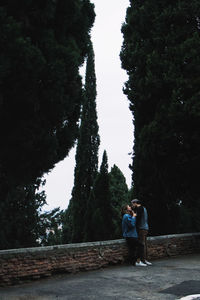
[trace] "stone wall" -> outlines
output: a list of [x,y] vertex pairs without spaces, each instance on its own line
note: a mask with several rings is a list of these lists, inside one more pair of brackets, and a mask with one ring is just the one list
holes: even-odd
[[[0,250],[0,286],[4,286],[8,285],[17,284],[30,280],[38,279],[44,277],[52,276],[53,274],[64,273],[75,273],[81,271],[93,270],[110,265],[126,263],[128,254],[128,250],[124,240],[113,240],[109,241],[71,244],[54,246],[5,250]],[[200,251],[200,233],[192,233],[190,234],[184,234],[150,237],[148,239],[149,251],[149,259],[156,259],[171,256],[181,255],[185,254],[196,253]]]

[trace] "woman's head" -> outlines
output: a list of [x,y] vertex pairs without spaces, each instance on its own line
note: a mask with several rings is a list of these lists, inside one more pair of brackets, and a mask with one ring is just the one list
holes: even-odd
[[125,205],[123,205],[121,209],[121,215],[123,218],[123,215],[128,213],[129,215],[131,211],[132,211],[130,206],[127,204]]

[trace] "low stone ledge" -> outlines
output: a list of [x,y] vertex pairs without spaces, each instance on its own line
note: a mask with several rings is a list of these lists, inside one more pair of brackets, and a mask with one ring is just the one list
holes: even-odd
[[[128,249],[124,239],[120,239],[118,240],[101,241],[95,242],[70,244],[41,247],[15,249],[3,250],[0,251],[0,286],[10,285],[23,282],[29,280],[35,280],[44,277],[50,276],[56,273],[73,273],[83,271],[98,269],[113,264],[121,264],[127,261],[128,253]],[[148,237],[148,249],[150,259],[155,259],[170,256],[187,254],[192,253],[196,253],[200,251],[200,233],[189,233],[187,234],[176,234],[152,237]]]
[[200,233],[185,233],[183,234],[175,234],[165,235],[150,237],[146,238],[150,241],[157,241],[161,240],[161,241],[174,238],[179,238],[177,239],[185,238],[189,238],[193,237],[191,238],[196,237],[197,239],[199,238],[200,240]]
[[48,246],[38,247],[26,248],[12,249],[4,250],[0,250],[0,258],[2,255],[17,254],[21,254],[34,253],[51,251],[60,250],[74,250],[88,248],[94,248],[96,245],[96,247],[114,245],[123,244],[125,243],[124,239],[117,239],[119,240],[100,241],[94,242],[80,243],[68,244],[60,245]]

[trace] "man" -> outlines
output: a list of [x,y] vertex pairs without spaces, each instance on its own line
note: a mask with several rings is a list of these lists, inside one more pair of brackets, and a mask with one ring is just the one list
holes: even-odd
[[124,205],[122,208],[121,212],[122,216],[122,228],[123,236],[126,240],[129,250],[129,255],[131,264],[135,266],[141,266],[146,268],[147,264],[142,263],[141,259],[143,255],[144,250],[142,244],[138,242],[138,235],[136,229],[136,214],[134,213],[129,205]]
[[132,209],[133,209],[137,216],[136,219],[136,226],[138,234],[139,243],[141,243],[144,247],[143,256],[141,260],[144,263],[147,265],[153,265],[147,259],[147,237],[149,229],[148,222],[148,216],[147,209],[143,206],[142,205],[141,201],[137,199],[133,199],[131,202]]

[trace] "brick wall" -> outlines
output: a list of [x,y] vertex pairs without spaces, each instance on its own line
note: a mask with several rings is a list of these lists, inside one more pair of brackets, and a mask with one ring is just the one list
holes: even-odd
[[[110,241],[71,244],[43,247],[18,249],[4,250],[0,250],[0,286],[16,284],[24,282],[28,280],[32,280],[50,276],[57,273],[73,273],[83,271],[98,269],[110,265],[121,264],[127,261],[128,251],[126,244],[124,240],[114,240]],[[200,251],[200,233],[194,233],[192,234],[184,234],[150,237],[148,238],[149,258],[154,259],[165,257],[185,254],[196,253]]]

